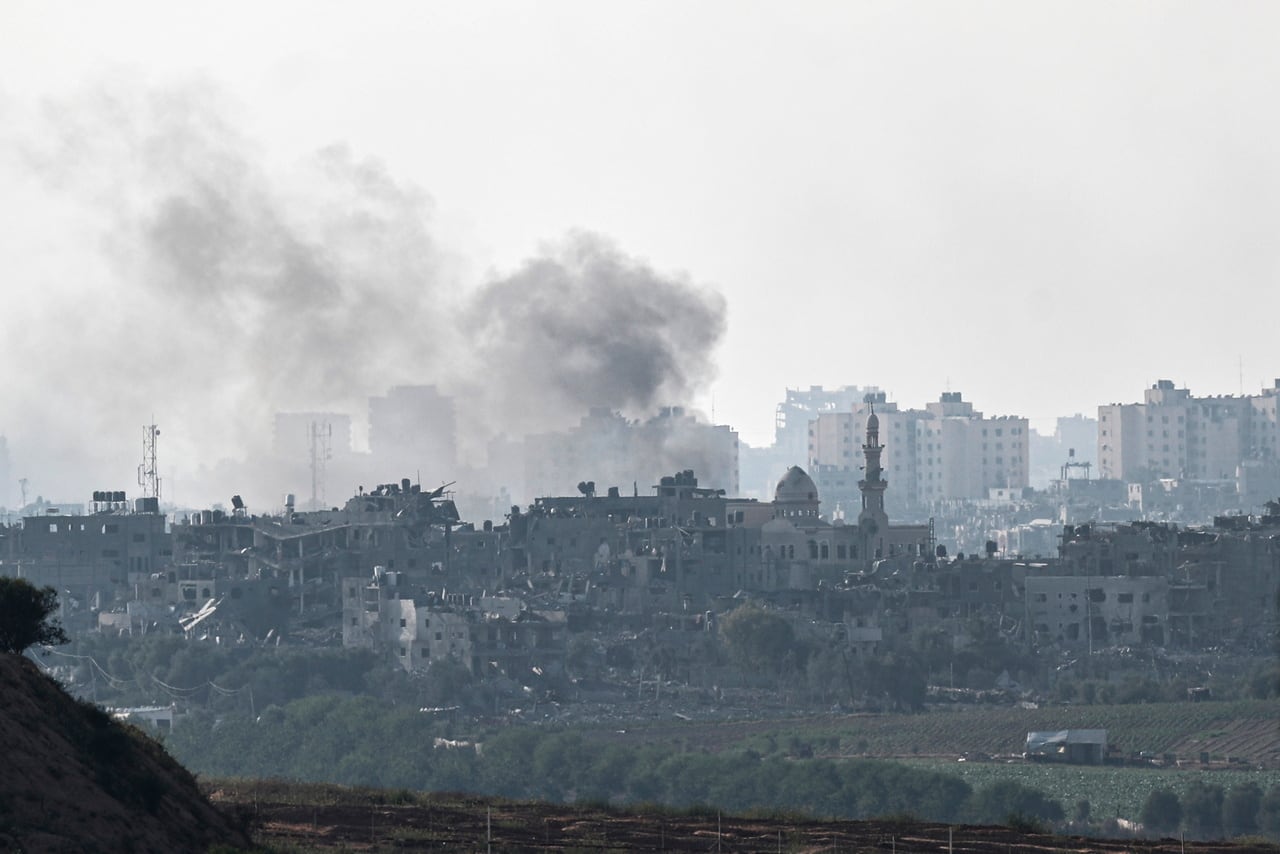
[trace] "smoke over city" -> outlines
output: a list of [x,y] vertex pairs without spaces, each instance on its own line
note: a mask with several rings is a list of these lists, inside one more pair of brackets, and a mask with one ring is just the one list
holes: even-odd
[[589,234],[575,234],[540,258],[529,261],[513,275],[487,284],[468,307],[465,327],[483,373],[479,380],[489,386],[489,407],[507,419],[521,419],[529,428],[555,425],[558,413],[578,414],[595,405],[643,415],[657,405],[685,400],[713,375],[712,351],[724,330],[725,301],[718,294],[698,289],[684,279],[664,276],[626,255],[606,240]]
[[[2,322],[13,353],[40,355],[7,363],[10,398],[0,432],[8,435],[16,474],[79,494],[88,475],[117,481],[135,465],[139,427],[153,416],[163,425],[169,468],[185,470],[264,453],[270,443],[272,413],[292,410],[343,411],[362,421],[369,397],[395,385],[431,383],[459,396],[460,435],[469,440],[563,426],[594,404],[639,414],[657,404],[684,403],[713,373],[712,352],[723,331],[724,301],[681,278],[660,274],[601,237],[577,232],[510,274],[468,290],[459,273],[463,266],[433,235],[433,201],[423,189],[398,181],[382,163],[338,145],[323,147],[300,163],[279,164],[237,129],[236,110],[210,85],[192,84],[160,90],[120,84],[67,101],[50,102],[6,141],[6,153],[24,191],[10,200],[14,214],[27,202],[46,219],[37,256],[56,258],[26,265],[25,305]],[[87,280],[94,283],[94,299],[75,298]],[[50,342],[50,328],[66,330],[65,336]],[[51,243],[49,221],[60,223]]]

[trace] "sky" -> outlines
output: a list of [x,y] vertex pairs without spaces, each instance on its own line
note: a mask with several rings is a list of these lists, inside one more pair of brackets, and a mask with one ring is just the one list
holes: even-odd
[[[488,395],[488,432],[517,432],[522,412],[537,421],[546,366],[571,366],[578,390],[627,409],[682,402],[734,427],[753,445],[771,441],[774,408],[788,387],[877,385],[903,406],[918,407],[951,389],[990,415],[1021,415],[1048,431],[1055,417],[1141,399],[1142,390],[1163,377],[1203,394],[1255,393],[1280,374],[1275,322],[1280,304],[1280,51],[1280,5],[1273,3],[1073,3],[975,2],[67,3],[0,0],[0,249],[4,286],[0,416],[15,478],[57,461],[130,476],[140,457],[140,427],[155,417],[180,477],[270,433],[270,411],[345,407],[359,415],[374,383],[431,382]],[[633,324],[663,344],[641,355],[666,374],[629,378],[611,399],[614,377],[639,347]],[[555,332],[512,347],[496,339],[524,323]],[[545,316],[508,313],[522,292],[548,303]],[[613,295],[649,282],[649,302],[619,305]],[[552,402],[580,404],[565,386],[547,392]]]

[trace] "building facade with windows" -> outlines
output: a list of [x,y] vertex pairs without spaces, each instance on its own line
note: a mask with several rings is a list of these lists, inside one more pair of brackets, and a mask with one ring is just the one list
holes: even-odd
[[1277,427],[1277,403],[1280,399],[1280,378],[1258,395],[1195,397],[1187,388],[1176,388],[1171,380],[1160,380],[1144,392],[1143,403],[1101,405],[1098,409],[1098,457],[1100,477],[1130,481],[1177,479],[1200,481],[1226,481],[1238,479],[1241,466],[1248,463],[1275,466],[1280,458],[1280,431]]
[[851,413],[822,413],[811,424],[809,465],[830,508],[856,508],[860,495],[858,485],[862,454],[857,444],[860,430],[873,409],[878,418],[883,470],[888,481],[896,485],[886,497],[889,511],[900,514],[941,501],[988,498],[991,490],[1023,490],[1030,484],[1030,440],[1028,419],[1014,416],[986,417],[958,392],[947,392],[923,410],[901,410],[880,392],[853,406]]

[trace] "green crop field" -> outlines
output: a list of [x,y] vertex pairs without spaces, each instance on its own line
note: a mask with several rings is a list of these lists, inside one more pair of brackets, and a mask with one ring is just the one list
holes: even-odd
[[[1273,767],[1280,763],[1280,701],[1241,701],[1219,703],[1176,703],[1097,706],[1065,706],[1028,709],[1005,707],[970,707],[911,715],[860,715],[768,722],[741,731],[745,745],[766,752],[781,739],[809,741],[819,754],[890,756],[929,755],[957,755],[965,753],[1018,754],[1023,750],[1027,731],[1094,728],[1108,730],[1108,741],[1126,754],[1144,751],[1159,755],[1170,752],[1196,760],[1201,750],[1221,759],[1233,757]],[[721,738],[710,739],[726,747]]]
[[1069,816],[1078,800],[1088,799],[1095,819],[1117,818],[1136,819],[1149,793],[1156,788],[1168,788],[1179,794],[1193,781],[1198,780],[1228,789],[1240,783],[1251,781],[1266,789],[1280,783],[1280,771],[1171,769],[1083,766],[1041,763],[958,762],[933,759],[902,760],[911,766],[958,775],[976,789],[1000,780],[1010,780],[1036,788],[1061,802]]

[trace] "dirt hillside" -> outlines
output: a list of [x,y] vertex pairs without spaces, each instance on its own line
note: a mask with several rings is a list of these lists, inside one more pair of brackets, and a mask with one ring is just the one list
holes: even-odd
[[119,724],[98,708],[73,699],[27,659],[0,652],[0,849],[30,852],[203,852],[216,843],[247,847],[249,839],[226,815],[213,807],[201,794],[193,777],[153,741],[134,728]]

